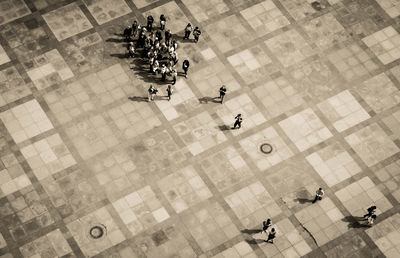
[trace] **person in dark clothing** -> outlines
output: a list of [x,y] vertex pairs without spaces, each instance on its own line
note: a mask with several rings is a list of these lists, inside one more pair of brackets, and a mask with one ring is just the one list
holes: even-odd
[[185,35],[183,39],[189,39],[189,37],[192,31],[192,27],[190,23],[189,22],[185,28]]
[[124,33],[123,33],[125,37],[125,40],[129,42],[130,40],[130,39],[132,32],[132,28],[128,26],[129,27],[125,28]]
[[273,227],[269,233],[268,238],[266,241],[267,242],[273,243],[274,239],[276,236],[276,232],[274,228]]
[[242,120],[241,114],[239,114],[235,117],[235,121],[233,129],[236,129],[237,125],[239,130],[241,128],[241,124],[243,119]]
[[266,233],[268,229],[272,224],[271,219],[266,219],[268,220],[263,222],[263,227],[262,232]]
[[220,97],[221,103],[222,105],[223,101],[223,100],[227,90],[225,86],[226,85],[222,85],[219,90]]
[[172,75],[172,81],[173,79],[172,85],[175,85],[177,77],[177,70],[175,69],[173,69],[171,73]]
[[376,209],[376,206],[372,206],[368,208],[367,211],[367,212],[369,212],[362,217],[366,219],[366,220],[374,214]]
[[166,16],[165,18],[164,14],[161,14],[160,19],[160,29],[163,30],[165,29],[166,20]]
[[132,33],[133,37],[137,37],[136,36],[138,29],[138,24],[136,20],[135,20],[132,25]]
[[152,30],[152,26],[154,21],[154,19],[150,14],[147,18],[147,30],[150,31]]
[[193,30],[194,40],[194,42],[197,43],[199,39],[199,37],[201,34],[201,32],[199,28],[198,27],[194,27],[196,28]]
[[172,86],[170,85],[168,85],[166,90],[167,92],[168,101],[172,100],[171,99],[171,96],[173,92]]
[[314,203],[319,200],[323,200],[322,199],[324,195],[324,190],[321,188],[319,188],[316,192],[316,194],[315,199],[311,202]]
[[186,59],[183,61],[182,68],[184,71],[185,78],[187,78],[187,74],[190,64],[188,60]]
[[160,30],[157,30],[155,34],[156,38],[158,38],[159,41],[162,41],[163,37],[162,38],[162,34]]
[[165,42],[168,47],[169,47],[172,35],[170,30],[166,30],[165,33]]

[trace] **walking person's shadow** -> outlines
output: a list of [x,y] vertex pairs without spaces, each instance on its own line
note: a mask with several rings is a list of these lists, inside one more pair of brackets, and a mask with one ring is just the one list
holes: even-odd
[[364,219],[363,217],[359,217],[347,216],[341,219],[343,222],[347,222],[350,223],[346,226],[350,229],[353,228],[367,228],[371,227],[367,224],[362,224],[358,221],[364,221]]
[[208,104],[209,102],[214,103],[220,103],[220,100],[217,100],[220,98],[216,97],[208,97],[206,96],[198,99],[201,105],[202,104]]
[[148,102],[148,97],[134,96],[130,97],[128,97],[129,100],[139,102]]

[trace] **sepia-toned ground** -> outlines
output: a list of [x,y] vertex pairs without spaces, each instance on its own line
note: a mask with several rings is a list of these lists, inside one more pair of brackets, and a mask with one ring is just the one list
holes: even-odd
[[[218,257],[400,257],[400,0],[279,0],[0,0],[0,257],[113,257],[117,258]],[[178,41],[179,73],[183,59],[189,59],[191,63],[187,79],[179,75],[171,101],[165,97],[167,84],[149,73],[147,63],[138,56],[126,59],[126,43],[120,33],[135,20],[145,25],[147,15],[154,15],[156,28],[161,13],[167,17],[167,26]],[[182,40],[184,27],[189,22],[203,31],[198,43]],[[266,235],[261,232],[262,222],[270,217],[278,234],[273,244],[264,242]],[[377,219],[374,227],[368,227],[361,219],[370,205],[377,205]],[[154,102],[147,102],[147,89],[151,83],[160,90]],[[315,192],[320,186],[326,191],[323,200],[312,205]],[[223,105],[219,103],[218,90],[223,83],[228,89]],[[104,234],[96,239],[89,236],[93,226],[100,226]],[[231,131],[237,113],[243,116],[242,128]],[[270,154],[261,152],[263,143],[272,146]]]

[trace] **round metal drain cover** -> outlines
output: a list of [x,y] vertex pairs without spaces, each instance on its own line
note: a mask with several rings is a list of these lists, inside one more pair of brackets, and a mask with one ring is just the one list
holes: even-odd
[[271,153],[273,149],[272,145],[271,145],[267,143],[263,143],[265,144],[261,144],[260,149],[261,152],[265,154],[267,154]]
[[104,234],[104,228],[101,226],[97,225],[95,226],[94,226],[90,228],[90,232],[89,233],[92,238],[97,239],[101,238]]

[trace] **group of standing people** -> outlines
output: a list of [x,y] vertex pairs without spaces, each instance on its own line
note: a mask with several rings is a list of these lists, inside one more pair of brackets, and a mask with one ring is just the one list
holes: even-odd
[[[129,57],[134,57],[137,53],[136,49],[142,49],[142,57],[148,59],[149,68],[149,72],[156,75],[161,74],[161,81],[166,83],[167,77],[171,77],[171,84],[174,85],[177,79],[178,71],[176,67],[179,61],[178,52],[177,53],[178,44],[171,31],[166,28],[167,19],[164,14],[160,14],[159,28],[153,27],[154,19],[152,15],[147,16],[147,26],[142,26],[135,20],[132,25],[125,28],[124,33],[123,33],[128,44],[127,48]],[[185,34],[183,38],[185,40],[190,40],[190,36],[193,32],[194,42],[198,42],[201,32],[198,27],[193,28],[189,22],[184,30]],[[184,75],[186,79],[190,65],[189,60],[185,59],[182,63],[183,76]],[[149,96],[149,101],[153,100],[158,91],[154,86],[150,85],[148,90]],[[167,90],[167,95],[168,99],[170,101],[173,90],[171,85],[168,85]],[[134,42],[136,39],[136,45]]]

